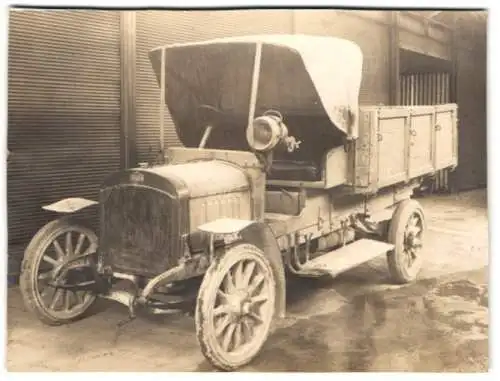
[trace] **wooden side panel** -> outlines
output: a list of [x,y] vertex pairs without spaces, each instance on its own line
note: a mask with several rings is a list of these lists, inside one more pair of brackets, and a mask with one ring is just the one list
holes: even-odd
[[409,159],[408,178],[414,178],[434,171],[432,152],[433,144],[434,123],[435,113],[434,107],[423,107],[413,110],[411,114],[409,136]]
[[406,107],[402,106],[380,107],[362,107],[360,113],[360,130],[359,137],[354,143],[348,159],[349,167],[348,184],[354,188],[354,192],[374,192],[381,188],[400,183],[405,183],[422,176],[435,174],[439,170],[456,166],[457,162],[457,122],[456,118],[457,106],[453,104],[435,106],[420,106]]
[[456,109],[448,107],[437,108],[436,114],[435,133],[435,152],[434,165],[438,168],[457,165],[457,140],[456,117]]
[[376,108],[367,107],[360,110],[359,136],[357,140],[354,142],[351,154],[354,158],[351,162],[352,175],[348,177],[353,180],[349,185],[357,187],[368,187],[375,181],[374,177],[376,168],[372,167],[374,162],[375,164],[377,144],[376,140],[377,136],[377,129],[378,117]]
[[377,163],[373,163],[378,166],[378,179],[377,183],[378,187],[394,184],[405,180],[407,176],[407,161],[406,142],[407,136],[405,126],[406,118],[395,114],[393,117],[380,118],[379,122],[378,157]]
[[326,156],[326,163],[324,171],[323,178],[325,178],[325,188],[331,188],[340,185],[345,184],[347,180],[348,166],[348,156],[346,152],[343,147],[336,147],[328,152]]

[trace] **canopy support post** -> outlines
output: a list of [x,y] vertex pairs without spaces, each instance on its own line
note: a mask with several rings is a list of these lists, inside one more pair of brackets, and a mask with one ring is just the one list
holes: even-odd
[[164,155],[164,122],[165,100],[165,80],[166,52],[166,48],[162,48],[161,55],[161,59],[160,82],[160,138],[160,155]]
[[391,11],[391,16],[390,14],[391,22],[389,28],[389,39],[390,43],[389,62],[389,76],[390,88],[389,99],[390,105],[400,105],[401,100],[400,91],[400,53],[399,20],[399,11]]
[[254,62],[252,78],[251,87],[251,92],[249,108],[248,121],[247,128],[250,127],[253,122],[255,115],[256,101],[259,82],[261,61],[262,49],[262,43],[260,42],[256,44],[256,49],[254,58]]

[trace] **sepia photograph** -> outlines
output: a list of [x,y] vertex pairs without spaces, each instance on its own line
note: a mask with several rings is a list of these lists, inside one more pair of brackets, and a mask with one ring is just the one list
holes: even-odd
[[489,311],[489,231],[487,185],[487,69],[488,9],[294,8],[199,9],[46,7],[9,6],[6,73],[6,217],[7,221],[6,370],[10,372],[392,372],[486,373],[490,370]]

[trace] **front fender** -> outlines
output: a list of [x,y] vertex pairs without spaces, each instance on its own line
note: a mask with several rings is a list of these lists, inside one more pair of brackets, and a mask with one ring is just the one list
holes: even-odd
[[284,318],[286,310],[286,294],[285,271],[282,256],[276,239],[273,233],[267,224],[261,222],[235,219],[224,218],[210,222],[199,227],[198,229],[212,234],[225,235],[238,233],[243,241],[254,245],[260,249],[268,258],[272,267],[276,282],[276,300],[275,309],[277,316]]
[[74,213],[90,206],[98,204],[97,201],[90,200],[83,198],[67,198],[58,201],[54,203],[48,205],[42,206],[42,209],[49,211],[60,213],[65,213],[67,214]]

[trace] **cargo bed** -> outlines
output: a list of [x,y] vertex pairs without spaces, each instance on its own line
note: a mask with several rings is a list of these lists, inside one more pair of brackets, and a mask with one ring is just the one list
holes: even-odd
[[447,104],[434,106],[392,106],[360,107],[359,136],[347,156],[347,184],[363,190],[374,190],[398,183],[429,175],[446,168],[454,168],[457,164],[457,104]]
[[432,175],[443,169],[453,169],[457,164],[457,104],[445,104],[433,106],[360,106],[358,119],[359,137],[348,144],[330,149],[325,155],[321,171],[321,179],[317,181],[293,181],[268,179],[267,184],[277,186],[291,186],[303,188],[329,189],[341,186],[349,193],[372,193],[382,188]]

